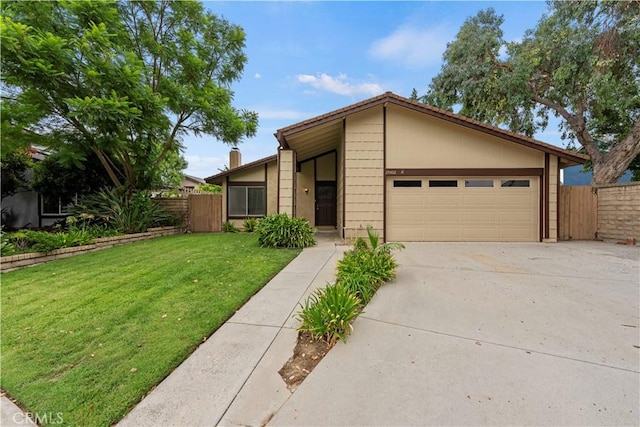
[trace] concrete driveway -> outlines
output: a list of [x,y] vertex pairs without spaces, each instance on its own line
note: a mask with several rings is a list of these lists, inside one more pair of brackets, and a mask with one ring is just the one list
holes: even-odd
[[272,418],[271,425],[640,425],[640,306],[640,248],[595,242],[568,242],[555,244],[413,243],[397,255],[400,266],[396,281],[383,286],[355,323],[354,333],[346,345],[338,344]]

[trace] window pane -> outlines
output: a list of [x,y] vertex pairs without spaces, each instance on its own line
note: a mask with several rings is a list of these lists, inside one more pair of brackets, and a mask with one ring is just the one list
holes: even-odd
[[492,187],[494,186],[494,182],[493,180],[481,179],[473,179],[471,180],[465,180],[465,187],[473,187],[471,188],[480,187]]
[[263,187],[248,187],[248,216],[260,216],[265,215],[266,211],[265,188]]
[[247,188],[242,186],[228,186],[228,205],[229,209],[228,216],[247,216],[247,211],[246,200]]
[[429,180],[429,187],[456,187],[459,185],[458,184],[457,180]]
[[421,187],[422,185],[422,181],[420,180],[394,180],[393,182],[393,186],[396,187]]
[[58,197],[55,197],[42,195],[42,214],[59,214],[59,203],[60,201]]
[[530,180],[501,180],[501,187],[530,187]]

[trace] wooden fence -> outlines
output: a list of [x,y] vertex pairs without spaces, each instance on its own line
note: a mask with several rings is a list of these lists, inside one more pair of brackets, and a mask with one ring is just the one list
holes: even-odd
[[195,233],[204,232],[220,232],[222,229],[222,194],[191,194],[188,199],[189,201],[189,227],[190,231]]
[[185,197],[161,198],[156,199],[162,208],[171,214],[181,218],[190,231],[195,233],[206,232],[220,232],[222,229],[222,194],[217,194],[205,193],[201,194],[197,193],[193,193]]
[[592,186],[561,186],[559,197],[559,240],[592,240],[597,237],[598,215],[598,202],[597,195]]

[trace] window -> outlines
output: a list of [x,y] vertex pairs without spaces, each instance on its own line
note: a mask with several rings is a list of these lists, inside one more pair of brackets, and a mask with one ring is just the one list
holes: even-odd
[[42,195],[41,193],[41,211],[42,215],[50,215],[61,216],[70,214],[70,208],[77,203],[77,196],[70,198],[64,198]]
[[494,185],[494,181],[489,179],[472,179],[470,180],[465,180],[465,187],[471,188],[486,187],[493,187]]
[[422,187],[422,181],[420,180],[394,180],[393,182],[393,186],[396,187]]
[[241,217],[264,216],[266,213],[266,191],[264,186],[234,186],[228,186],[228,215],[231,217]]
[[501,187],[530,187],[530,180],[501,180]]
[[456,187],[459,185],[458,184],[457,180],[429,180],[429,187]]

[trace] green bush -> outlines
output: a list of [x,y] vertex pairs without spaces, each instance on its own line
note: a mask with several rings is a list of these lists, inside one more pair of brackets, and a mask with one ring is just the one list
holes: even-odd
[[93,217],[95,221],[99,221],[118,231],[125,233],[134,233],[145,232],[148,228],[160,226],[173,225],[177,224],[177,219],[163,210],[156,201],[151,198],[147,191],[138,191],[128,194],[122,189],[104,189],[84,197],[81,201],[73,210],[75,214]]
[[9,256],[14,254],[17,252],[15,247],[9,240],[9,235],[0,228],[0,256]]
[[246,232],[252,233],[255,231],[259,221],[258,220],[257,218],[246,218],[243,222],[243,227]]
[[347,252],[337,264],[337,281],[345,286],[353,293],[366,305],[371,299],[379,287],[385,282],[394,278],[397,264],[391,253],[395,249],[405,248],[401,243],[389,243],[381,244],[378,236],[369,225],[367,229],[368,241],[360,237],[355,240],[353,251]]
[[223,223],[222,227],[222,231],[224,232],[231,233],[235,233],[239,232],[238,228],[231,222],[229,221],[227,221]]
[[85,245],[92,243],[93,239],[87,232],[81,231],[62,232],[52,233],[42,231],[28,230],[22,230],[10,234],[8,238],[13,245],[21,252],[49,252],[55,249]]
[[297,330],[310,332],[314,338],[326,340],[332,346],[339,338],[345,343],[352,330],[351,322],[357,317],[360,312],[361,301],[345,287],[339,284],[334,284],[318,290],[307,298],[300,312],[296,314],[302,325]]
[[272,214],[261,219],[256,229],[260,246],[265,247],[303,248],[317,244],[314,237],[315,228],[311,227],[305,218],[290,217],[286,214]]

